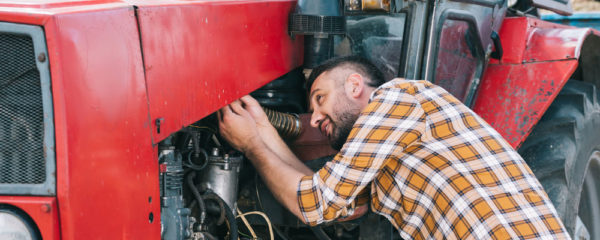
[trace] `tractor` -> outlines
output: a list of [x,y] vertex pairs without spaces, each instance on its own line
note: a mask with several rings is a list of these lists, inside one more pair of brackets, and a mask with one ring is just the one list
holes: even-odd
[[303,224],[276,201],[249,162],[220,137],[214,112],[248,93],[255,97],[266,110],[272,123],[296,154],[312,168],[317,169],[335,154],[319,131],[310,127],[305,79],[312,69],[330,58],[357,54],[373,61],[388,78],[424,79],[442,87],[471,108],[500,133],[522,155],[544,187],[571,236],[578,239],[600,239],[600,92],[600,31],[539,20],[538,10],[543,9],[564,15],[572,14],[569,0],[150,0],[0,0],[0,239],[391,239],[401,238],[386,219],[371,213],[351,221],[328,223],[312,227]]

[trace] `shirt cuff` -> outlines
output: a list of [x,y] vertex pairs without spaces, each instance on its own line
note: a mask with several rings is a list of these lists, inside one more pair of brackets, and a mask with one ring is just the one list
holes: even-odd
[[299,208],[301,212],[305,222],[312,226],[320,224],[323,220],[322,214],[323,212],[323,207],[322,207],[318,189],[316,184],[314,184],[313,178],[318,176],[316,175],[311,175],[302,177],[299,183],[297,192]]
[[312,226],[320,224],[324,222],[332,221],[336,219],[351,216],[354,212],[356,206],[366,204],[369,198],[369,192],[364,190],[348,205],[339,205],[333,204],[330,206],[324,206],[328,202],[323,198],[320,184],[325,184],[320,181],[320,175],[316,172],[314,175],[302,177],[299,183],[297,192],[299,208],[305,222]]

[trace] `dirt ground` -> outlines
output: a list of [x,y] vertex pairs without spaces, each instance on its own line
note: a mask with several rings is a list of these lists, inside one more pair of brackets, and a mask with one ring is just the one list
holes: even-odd
[[[600,12],[600,0],[571,0],[574,13],[581,12]],[[548,14],[554,14],[552,11],[540,9],[539,11],[541,15]]]
[[575,12],[589,12],[600,11],[600,1],[594,0],[573,0],[572,4]]

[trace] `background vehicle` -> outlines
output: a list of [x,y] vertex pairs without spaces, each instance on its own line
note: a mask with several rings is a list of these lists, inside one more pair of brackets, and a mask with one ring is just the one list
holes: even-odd
[[[308,228],[277,204],[248,163],[219,138],[211,113],[250,92],[266,107],[279,111],[269,113],[296,153],[316,168],[333,153],[316,130],[305,127],[300,130],[297,123],[307,121],[304,73],[329,57],[351,54],[361,54],[377,63],[389,78],[400,76],[411,79],[426,79],[444,87],[492,124],[526,159],[555,204],[569,231],[578,238],[599,239],[600,186],[600,107],[598,101],[600,42],[596,31],[545,22],[528,15],[538,7],[565,14],[570,11],[568,2],[547,0],[510,3],[501,0],[421,1],[295,1],[291,0],[253,1],[189,1],[167,0],[145,1],[29,1],[0,2],[0,220],[0,238],[53,239],[171,239],[236,238],[238,232],[282,239],[390,239],[398,237],[386,220],[371,214],[355,221]],[[246,215],[249,226],[234,217],[256,211],[265,212],[266,220],[259,215]]]

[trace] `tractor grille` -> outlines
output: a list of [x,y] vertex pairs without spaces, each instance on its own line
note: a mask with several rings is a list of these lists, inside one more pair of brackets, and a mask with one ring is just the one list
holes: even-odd
[[46,179],[46,165],[44,153],[44,126],[42,92],[40,81],[40,74],[36,66],[36,62],[33,42],[31,36],[6,33],[0,32],[0,183],[7,184],[37,184],[44,183]]

